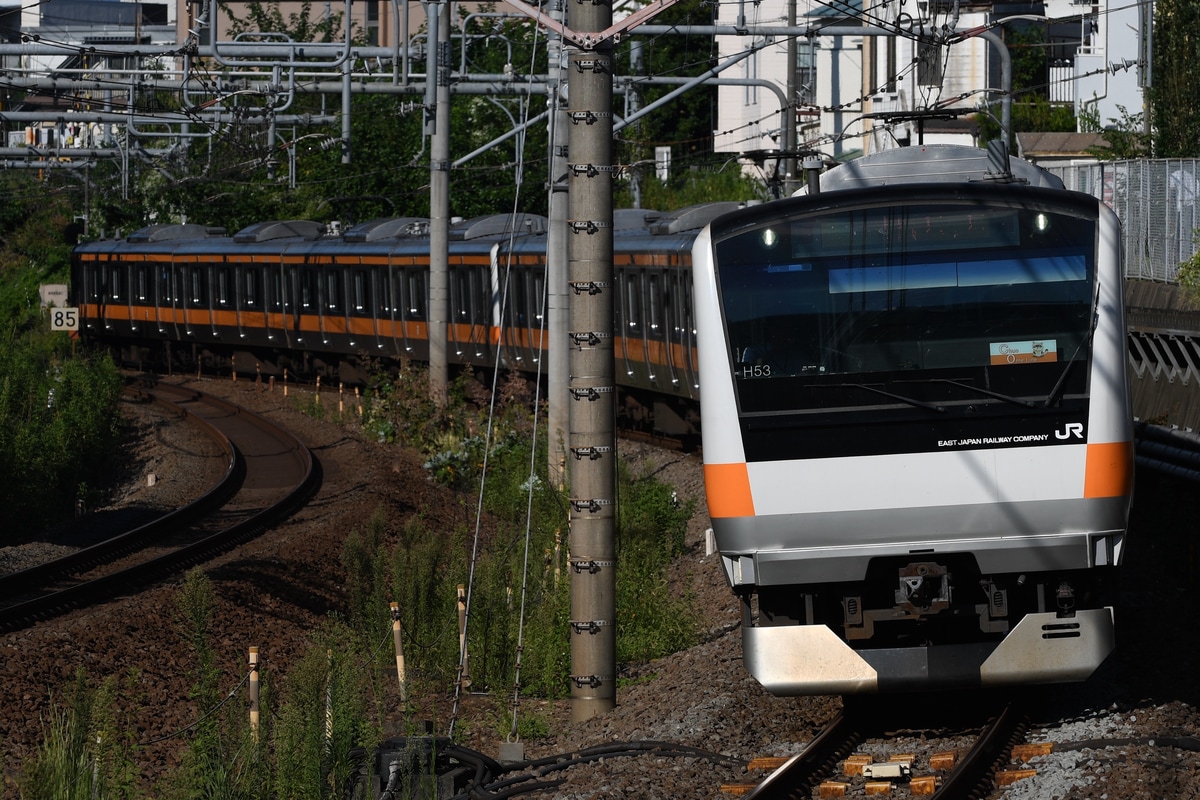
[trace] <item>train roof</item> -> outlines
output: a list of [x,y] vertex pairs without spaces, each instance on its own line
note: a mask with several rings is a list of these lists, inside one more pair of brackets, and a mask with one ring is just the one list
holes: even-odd
[[349,229],[344,235],[345,241],[355,243],[380,241],[378,240],[417,237],[424,237],[429,235],[429,222],[428,218],[408,217],[396,217],[394,218],[379,218],[360,223]]
[[195,224],[181,224],[169,223],[148,226],[138,230],[127,237],[127,241],[134,243],[154,243],[172,241],[217,238],[226,237],[226,229],[222,227],[214,227]]
[[276,220],[252,224],[235,234],[233,238],[237,244],[253,244],[292,238],[313,241],[323,236],[327,228],[324,224],[310,220]]
[[[820,176],[821,191],[831,191],[901,184],[990,181],[1016,183],[1033,186],[1063,189],[1062,179],[1026,161],[1013,157],[1007,157],[1008,172],[1003,171],[1004,157],[979,148],[959,145],[923,145],[886,150],[847,162],[831,169]],[[806,194],[808,190],[802,189],[798,194]]]
[[519,213],[488,215],[472,218],[451,226],[449,238],[456,241],[463,241],[491,237],[513,235],[545,234],[549,221],[543,216],[533,214]]

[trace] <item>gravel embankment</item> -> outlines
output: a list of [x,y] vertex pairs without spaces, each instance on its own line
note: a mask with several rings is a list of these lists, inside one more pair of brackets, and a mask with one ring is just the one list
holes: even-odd
[[[1190,622],[1196,612],[1195,548],[1189,533],[1196,509],[1182,500],[1191,490],[1139,475],[1139,503],[1127,558],[1127,607],[1120,617],[1120,652],[1090,684],[1043,693],[1030,739],[1055,739],[1063,749],[1034,763],[1040,774],[1009,789],[1008,798],[1200,798],[1200,754],[1162,745],[1163,738],[1197,735],[1196,645]],[[204,380],[197,387],[273,417],[305,439],[321,461],[325,480],[314,501],[284,524],[207,565],[218,596],[216,649],[230,687],[242,676],[248,646],[257,645],[275,672],[284,674],[307,647],[308,635],[326,614],[341,608],[343,580],[339,560],[343,539],[381,507],[397,529],[409,513],[453,514],[458,503],[426,479],[418,459],[297,411],[297,397],[257,390],[252,382]],[[622,442],[621,457],[655,471],[685,499],[697,499],[700,512],[689,527],[687,552],[672,571],[679,592],[690,592],[704,621],[703,643],[671,657],[629,669],[614,712],[579,725],[570,724],[568,703],[522,700],[521,713],[537,713],[552,724],[548,738],[526,743],[526,757],[538,757],[616,741],[663,740],[721,754],[740,762],[759,755],[789,755],[797,751],[841,705],[837,698],[773,698],[749,679],[742,667],[738,613],[715,556],[705,556],[702,472],[699,458]],[[176,581],[0,637],[0,755],[4,771],[3,797],[17,797],[14,778],[36,744],[53,687],[62,687],[78,669],[126,682],[127,709],[139,741],[150,741],[180,731],[200,713],[189,698],[191,659],[174,619]],[[177,505],[211,484],[214,459],[202,438],[132,406],[133,456],[108,508],[95,510],[95,517],[143,514]],[[721,783],[745,777],[739,766],[690,758],[660,758],[648,755],[574,767],[556,776],[567,782],[544,796],[563,798],[713,798]],[[495,756],[500,742],[487,720],[510,698],[468,697],[462,713],[475,716],[466,745]],[[177,764],[180,739],[170,739],[140,750],[143,786],[149,787]],[[0,548],[0,570],[9,571],[47,551],[80,543],[67,529],[29,549]],[[432,705],[440,733],[451,704],[445,696]],[[1116,747],[1101,747],[1094,740],[1120,741]],[[1163,521],[1163,506],[1177,516]]]

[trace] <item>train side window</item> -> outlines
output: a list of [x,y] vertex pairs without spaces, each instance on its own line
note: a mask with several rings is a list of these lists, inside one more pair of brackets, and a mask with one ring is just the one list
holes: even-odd
[[188,268],[189,290],[189,296],[191,304],[197,306],[203,306],[207,305],[205,287],[205,268],[198,266],[193,266]]
[[375,296],[378,300],[377,311],[381,316],[390,316],[395,306],[393,299],[393,280],[391,271],[378,270],[373,272],[376,283],[375,290]]
[[233,271],[231,266],[222,266],[217,269],[216,277],[217,287],[217,305],[224,307],[228,307],[233,305]]
[[261,287],[262,283],[261,276],[261,269],[253,267],[246,267],[244,271],[243,288],[243,308],[256,309],[261,307]]
[[149,268],[145,265],[139,265],[134,268],[136,281],[136,296],[137,300],[144,303],[148,299],[150,292],[150,279]]
[[641,276],[633,271],[626,273],[624,312],[624,333],[640,334],[642,326],[641,299]]
[[184,267],[168,268],[169,276],[169,300],[172,305],[182,305],[185,294],[184,288],[185,282]]
[[457,269],[452,271],[451,292],[450,301],[452,318],[459,323],[468,323],[472,321],[471,306],[471,269]]
[[529,301],[533,310],[533,317],[540,328],[544,320],[544,314],[546,291],[546,287],[545,274],[541,271],[532,273],[532,280],[530,281],[532,292]]
[[301,274],[300,287],[300,300],[301,308],[305,310],[311,309],[316,304],[317,284],[316,273],[305,269]]
[[285,299],[283,286],[284,282],[282,273],[278,270],[272,268],[269,273],[269,281],[270,285],[269,298],[269,305],[273,312],[279,312],[283,310],[285,306]]
[[333,269],[329,269],[324,272],[325,304],[326,308],[332,312],[339,312],[342,307],[340,272]]
[[649,334],[660,338],[664,332],[662,323],[663,301],[663,295],[660,276],[656,275],[647,275],[648,298],[647,313],[648,318]]
[[355,270],[352,277],[353,288],[353,307],[355,312],[359,314],[364,314],[369,313],[369,283],[367,271],[362,270]]
[[407,273],[408,277],[407,284],[407,298],[408,318],[422,320],[426,318],[427,299],[426,290],[426,273],[413,270]]
[[122,295],[121,286],[121,267],[118,265],[114,265],[109,268],[109,273],[107,290],[108,298],[112,301],[119,301]]

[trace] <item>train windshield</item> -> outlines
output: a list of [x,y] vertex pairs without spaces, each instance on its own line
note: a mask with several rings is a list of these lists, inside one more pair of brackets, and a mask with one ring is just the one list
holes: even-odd
[[739,401],[743,413],[893,406],[943,408],[945,404],[1010,403],[1026,407],[1048,406],[1065,396],[1085,394],[1091,335],[1094,323],[1096,219],[1052,207],[919,203],[908,205],[861,206],[784,216],[715,239],[716,266]]

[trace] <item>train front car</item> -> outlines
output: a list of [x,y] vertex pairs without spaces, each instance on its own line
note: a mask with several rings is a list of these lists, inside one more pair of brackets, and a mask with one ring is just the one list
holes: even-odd
[[698,239],[693,252],[706,488],[713,528],[728,580],[744,604],[744,660],[751,674],[775,695],[860,693],[1085,680],[1114,648],[1114,577],[1122,555],[1132,481],[1132,429],[1127,382],[1118,221],[1108,209],[1087,196],[987,174],[987,159],[978,159],[977,181],[944,174],[952,153],[924,153],[943,174],[918,178],[926,162],[915,152],[883,159],[887,177],[875,181],[869,160],[853,164],[849,188],[785,200],[719,217]]

